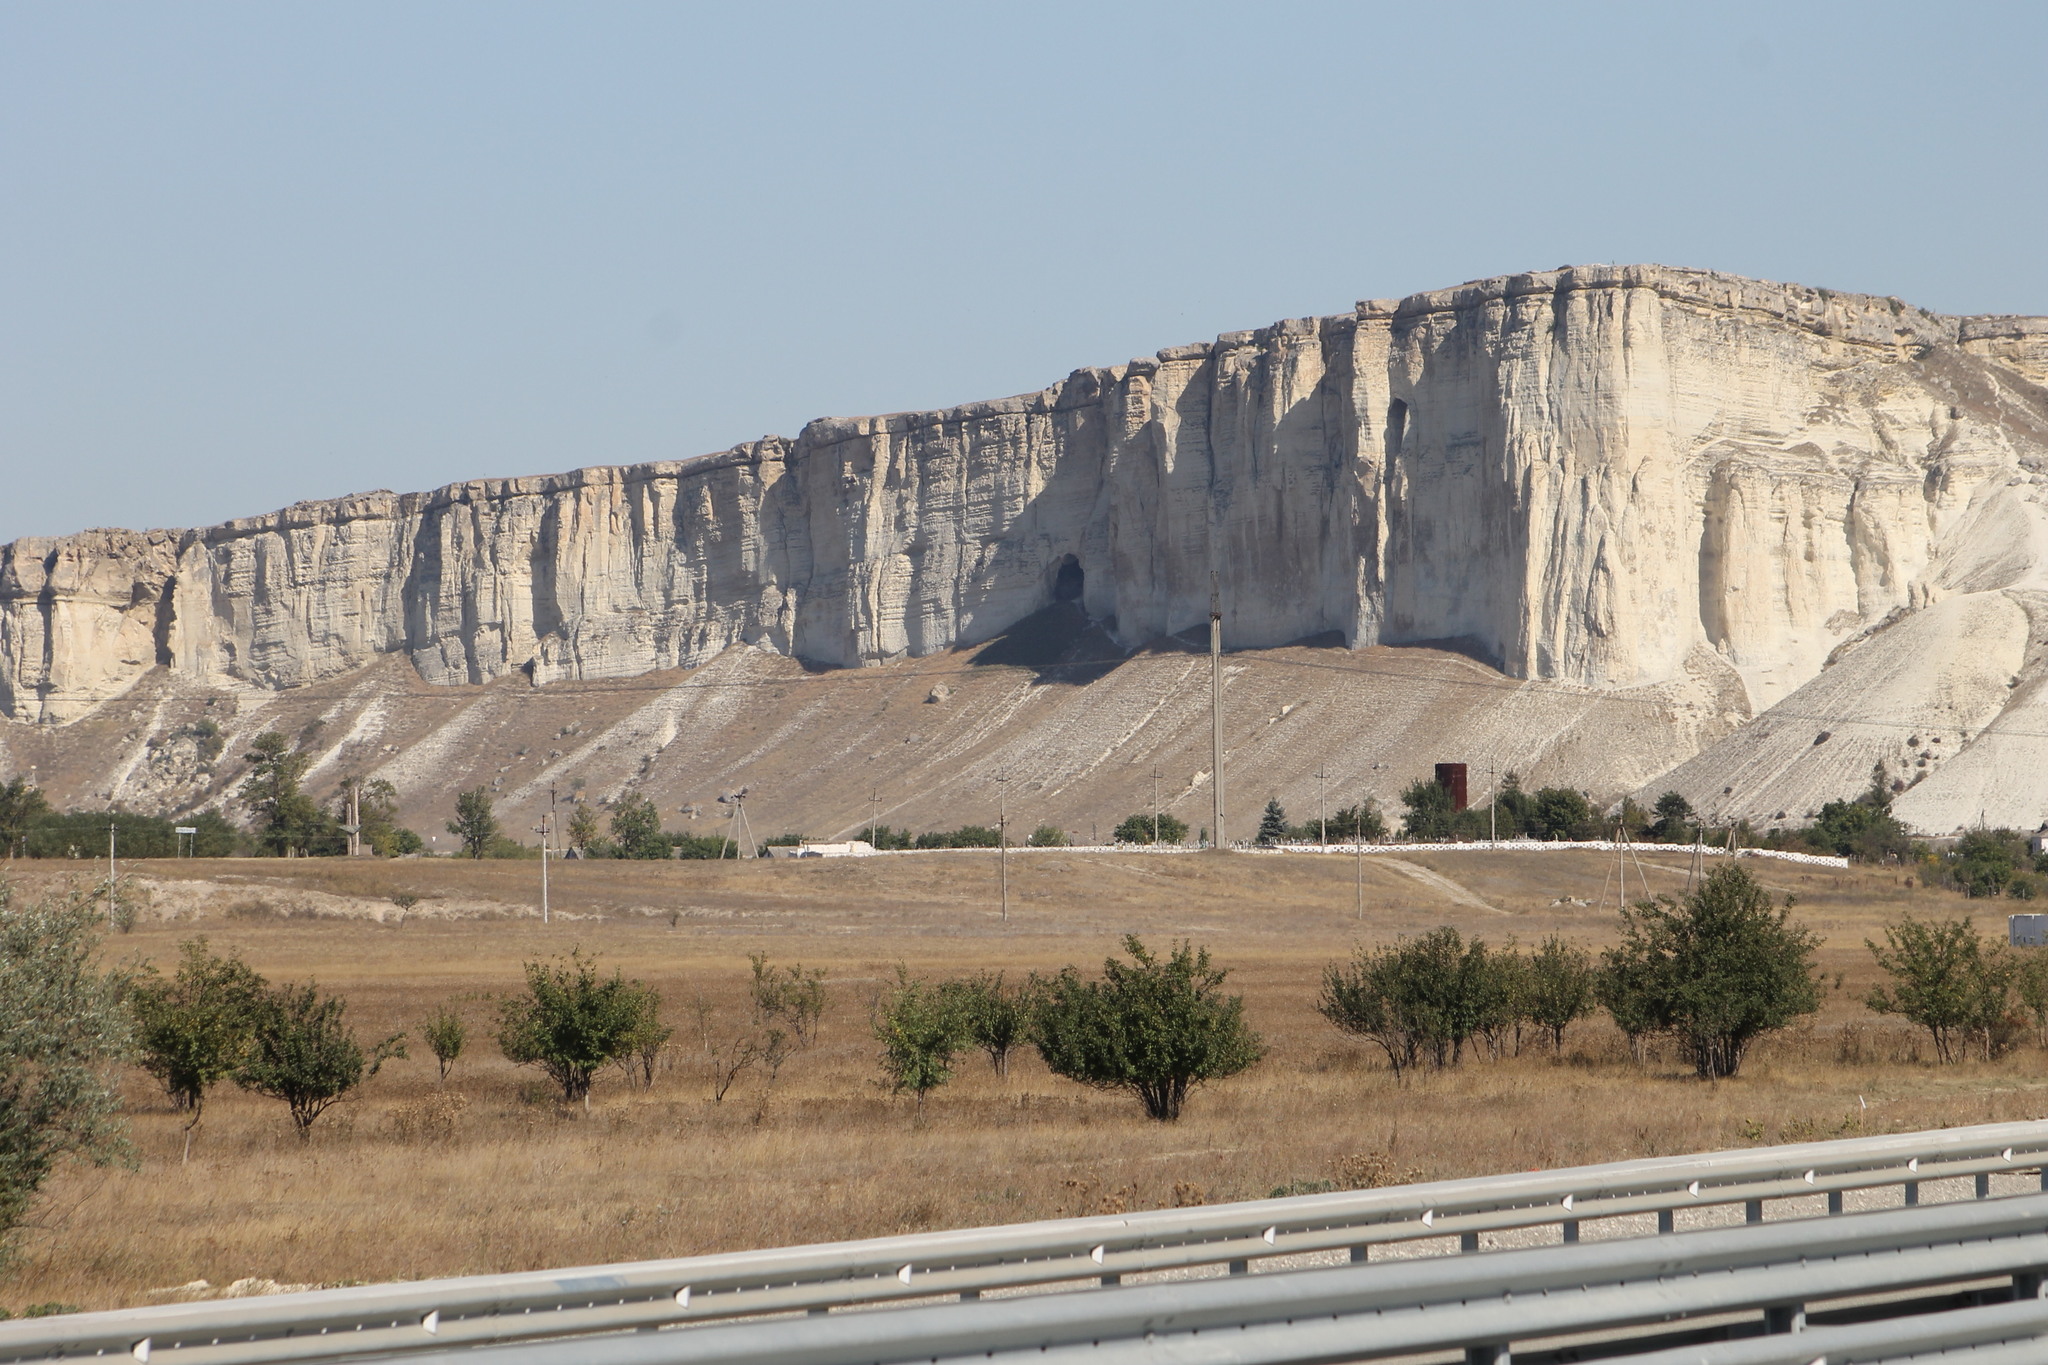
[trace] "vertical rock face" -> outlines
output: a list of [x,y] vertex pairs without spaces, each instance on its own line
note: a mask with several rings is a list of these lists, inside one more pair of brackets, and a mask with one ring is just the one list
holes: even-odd
[[400,653],[431,683],[478,682],[522,670],[538,684],[695,665],[740,642],[826,664],[857,665],[982,641],[1058,597],[1076,597],[1127,646],[1199,624],[1219,583],[1232,647],[1270,646],[1335,631],[1350,645],[1451,642],[1512,675],[1617,689],[1677,678],[1702,649],[1717,652],[1764,705],[1815,677],[1833,650],[1891,616],[1951,593],[2014,586],[2034,574],[2044,517],[2032,501],[1991,496],[2048,465],[2048,319],[1942,317],[1890,301],[1658,267],[1594,267],[1509,277],[1223,337],[1110,368],[1083,370],[1041,393],[936,412],[814,422],[794,441],[771,438],[697,460],[462,484],[422,495],[369,494],[181,533],[92,532],[0,550],[0,709],[17,720],[70,721],[160,664],[199,683],[290,688]]

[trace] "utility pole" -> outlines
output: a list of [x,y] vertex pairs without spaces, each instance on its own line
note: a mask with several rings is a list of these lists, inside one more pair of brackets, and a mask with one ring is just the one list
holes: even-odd
[[549,876],[548,865],[552,819],[552,812],[543,813],[541,824],[538,828],[541,838],[541,883],[542,917],[544,926],[550,922]]
[[110,925],[115,923],[117,910],[116,876],[116,824],[110,820],[109,829],[109,867],[108,890],[108,912]]
[[1362,794],[1357,813],[1358,817],[1354,825],[1356,858],[1355,881],[1355,908],[1356,918],[1362,922],[1363,915],[1363,823],[1368,797]]
[[1497,754],[1489,758],[1489,782],[1491,794],[1489,804],[1489,843],[1497,843],[1497,810],[1499,791],[1497,776]]
[[1007,835],[1006,794],[1007,774],[1001,774],[996,778],[999,792],[999,871],[1001,918],[1006,921],[1008,917],[1007,872]]
[[1327,827],[1326,777],[1324,765],[1319,764],[1317,774],[1319,785],[1319,844],[1324,850],[1328,848]]
[[1212,589],[1210,609],[1210,649],[1212,664],[1212,838],[1214,848],[1226,847],[1224,824],[1225,804],[1224,792],[1220,591],[1217,574],[1212,570]]
[[1154,819],[1153,820],[1153,843],[1155,847],[1160,843],[1160,801],[1159,788],[1160,774],[1159,765],[1155,763],[1152,770]]
[[871,846],[879,849],[880,843],[878,824],[878,808],[879,794],[878,785],[873,785],[871,789],[870,806],[870,824],[868,832],[868,836]]

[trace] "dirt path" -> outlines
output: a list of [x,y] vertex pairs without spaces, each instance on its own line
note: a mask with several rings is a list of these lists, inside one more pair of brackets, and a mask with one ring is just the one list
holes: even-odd
[[1454,903],[1495,914],[1505,915],[1510,913],[1491,904],[1455,881],[1425,867],[1396,858],[1380,857],[1374,860],[1374,865],[1394,869],[1407,875],[1436,891]]

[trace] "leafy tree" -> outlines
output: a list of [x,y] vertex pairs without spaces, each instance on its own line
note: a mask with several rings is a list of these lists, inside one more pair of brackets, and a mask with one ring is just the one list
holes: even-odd
[[1716,867],[1681,903],[1666,895],[1622,911],[1622,942],[1605,953],[1607,997],[1616,1004],[1616,1023],[1633,1034],[1637,1028],[1675,1035],[1702,1080],[1733,1076],[1754,1039],[1819,1009],[1820,995],[1813,962],[1819,936],[1790,922],[1791,897],[1780,906],[1741,866]]
[[1570,788],[1552,787],[1539,790],[1535,795],[1531,833],[1548,840],[1567,840],[1580,836],[1593,821],[1593,813],[1583,794]]
[[572,811],[567,830],[570,846],[583,851],[600,838],[600,821],[594,808],[587,804],[578,802]]
[[488,789],[482,785],[457,795],[456,816],[446,824],[446,830],[457,838],[467,855],[474,859],[482,859],[490,852],[493,842],[499,837],[500,827],[493,811],[493,800]]
[[1242,1019],[1242,997],[1220,994],[1227,972],[1213,967],[1206,947],[1197,952],[1184,942],[1163,960],[1150,953],[1134,934],[1122,941],[1132,961],[1105,960],[1102,981],[1084,981],[1074,967],[1064,967],[1039,996],[1034,1021],[1035,1043],[1052,1072],[1098,1089],[1128,1089],[1138,1097],[1150,1118],[1177,1120],[1191,1086],[1234,1075],[1255,1064],[1264,1053],[1260,1037]]
[[1511,838],[1517,835],[1531,833],[1536,827],[1536,798],[1522,788],[1519,776],[1515,771],[1509,771],[1503,775],[1500,787],[1494,801],[1493,822],[1501,838]]
[[651,1091],[660,1055],[675,1031],[662,1023],[660,1016],[660,996],[651,987],[640,992],[638,1014],[629,1032],[626,1049],[619,1062],[630,1078],[637,1077],[643,1088]]
[[752,974],[749,990],[757,1024],[785,1028],[797,1049],[807,1048],[815,1042],[827,1002],[824,986],[825,969],[804,970],[799,964],[771,968],[766,953],[754,953],[749,956]]
[[181,943],[177,973],[168,980],[148,966],[134,985],[131,1000],[142,1067],[160,1083],[177,1106],[190,1112],[185,1129],[187,1155],[192,1132],[200,1122],[208,1088],[233,1076],[248,1054],[267,988],[265,980],[237,956],[211,954],[204,936]]
[[1820,851],[1872,863],[1905,858],[1913,849],[1905,828],[1891,813],[1891,794],[1882,760],[1873,767],[1871,787],[1854,801],[1835,801],[1825,804],[1813,825],[1804,832],[1806,845]]
[[1289,828],[1285,812],[1275,797],[1266,803],[1254,841],[1261,847],[1270,847],[1285,841],[1289,836]]
[[1070,842],[1065,832],[1058,827],[1050,824],[1042,824],[1032,831],[1028,839],[1028,845],[1032,847],[1068,847]]
[[0,881],[0,1253],[9,1235],[23,1224],[42,1185],[67,1157],[102,1166],[127,1156],[127,1148],[118,1117],[119,1099],[111,1069],[131,1048],[129,1015],[121,1002],[126,983],[121,973],[97,969],[100,909],[89,893],[75,892],[20,905],[11,886]]
[[928,831],[917,836],[914,847],[921,849],[967,848],[997,848],[1001,840],[1000,832],[991,826],[964,825],[952,831]]
[[1693,842],[1695,813],[1689,802],[1682,794],[1675,791],[1667,791],[1658,798],[1654,806],[1655,820],[1649,830],[1650,837],[1658,842],[1672,844]]
[[625,796],[615,804],[609,823],[612,841],[620,857],[632,859],[659,859],[671,857],[672,843],[663,833],[659,814],[652,800],[643,796]]
[[895,985],[878,1001],[872,1030],[882,1044],[881,1065],[896,1093],[913,1092],[921,1109],[927,1093],[951,1080],[953,1062],[959,1051],[969,1043],[958,994],[911,977],[899,964]]
[[[1154,814],[1147,811],[1129,815],[1112,831],[1112,841],[1119,843],[1146,845],[1154,844]],[[1177,844],[1185,842],[1188,834],[1188,824],[1162,811],[1157,815],[1157,842],[1164,844]]]
[[2038,1041],[2048,1039],[2048,951],[2025,949],[2016,954],[2012,984],[2019,1002],[2034,1022]]
[[311,1125],[332,1105],[347,1098],[388,1060],[406,1057],[403,1033],[384,1039],[365,1052],[345,1022],[346,1000],[339,996],[321,996],[313,983],[283,985],[265,993],[256,1007],[250,1047],[234,1078],[245,1089],[285,1102],[300,1140],[308,1140]]
[[498,1040],[504,1055],[516,1064],[539,1066],[562,1090],[565,1103],[581,1100],[588,1111],[590,1086],[598,1069],[627,1055],[636,1046],[647,1014],[649,989],[636,981],[627,981],[616,967],[608,978],[600,976],[594,959],[576,951],[558,963],[525,962],[526,993],[501,1001]]
[[1530,1020],[1550,1036],[1554,1052],[1561,1053],[1564,1033],[1572,1023],[1592,1013],[1596,1004],[1596,975],[1590,955],[1583,949],[1552,934],[1530,960],[1528,1005]]
[[1329,837],[1334,842],[1350,843],[1378,841],[1385,836],[1387,829],[1384,817],[1372,800],[1368,798],[1358,805],[1342,808],[1332,814],[1329,821]]
[[347,819],[350,787],[359,785],[360,791],[356,804],[356,812],[360,821],[359,839],[379,856],[389,858],[420,851],[422,844],[418,834],[397,824],[397,790],[387,779],[346,776],[335,799],[335,815],[338,822]]
[[25,777],[17,776],[7,783],[0,785],[0,857],[25,854],[26,837],[30,828],[52,812],[42,790],[30,785]]
[[460,1014],[449,1004],[444,1004],[423,1025],[422,1032],[424,1040],[435,1057],[438,1065],[439,1081],[444,1084],[454,1064],[463,1052],[467,1037],[467,1026]]
[[278,731],[265,731],[256,738],[244,759],[251,769],[238,791],[238,798],[259,821],[258,845],[273,856],[331,854],[342,851],[338,828],[301,789],[301,781],[311,765],[311,757]]
[[1426,1056],[1439,1068],[1456,1064],[1474,1034],[1490,1034],[1498,1051],[1500,1038],[1522,1015],[1525,990],[1518,956],[1511,951],[1489,949],[1482,940],[1465,941],[1456,929],[1445,925],[1425,935],[1373,950],[1359,949],[1349,963],[1328,965],[1316,1008],[1340,1030],[1379,1044],[1397,1076]]
[[1403,825],[1404,837],[1414,841],[1436,841],[1449,838],[1452,832],[1455,814],[1452,795],[1447,788],[1431,779],[1418,779],[1402,791],[1400,798],[1406,810]]
[[966,1040],[986,1052],[997,1075],[1006,1075],[1009,1054],[1028,1039],[1031,1019],[1030,990],[1005,986],[1004,974],[983,972],[972,978],[944,983],[940,989],[948,996],[964,1030]]
[[1928,1030],[1941,1062],[1958,1060],[1966,1037],[1977,1033],[1987,1037],[2005,1014],[2016,965],[1997,945],[1988,944],[1974,931],[1968,918],[1923,922],[1908,916],[1885,929],[1885,947],[1866,939],[1866,944],[1891,984],[1872,989],[1864,1003],[1880,1014],[1896,1014]]
[[2015,846],[2023,849],[2024,841],[2010,831],[1977,829],[1966,833],[1955,846],[1946,870],[1948,879],[1972,898],[2001,896],[2012,885],[2019,869],[2020,855]]
[[906,828],[896,828],[883,824],[870,827],[859,836],[877,850],[906,850],[916,847],[915,836]]

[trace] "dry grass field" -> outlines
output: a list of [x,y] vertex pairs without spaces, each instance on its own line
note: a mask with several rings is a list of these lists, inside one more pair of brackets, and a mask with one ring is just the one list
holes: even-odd
[[[592,1263],[1268,1194],[1280,1186],[1330,1179],[1344,1156],[1383,1152],[1397,1170],[1444,1177],[1769,1141],[2048,1115],[2042,1052],[1936,1068],[1912,1034],[1857,1004],[1873,975],[1862,940],[1899,913],[1959,913],[1968,903],[1891,873],[1748,864],[1824,935],[1830,1002],[1820,1019],[1766,1046],[1733,1081],[1701,1085],[1668,1057],[1637,1065],[1605,1024],[1581,1024],[1560,1058],[1538,1048],[1396,1083],[1361,1046],[1335,1033],[1311,1008],[1321,966],[1354,946],[1437,925],[1531,945],[1556,930],[1598,946],[1612,936],[1613,900],[1610,857],[1596,854],[1450,854],[1366,860],[1362,920],[1350,857],[1039,853],[1012,854],[1010,918],[998,918],[994,854],[965,852],[855,861],[557,865],[553,923],[538,923],[535,863],[255,861],[136,864],[154,892],[157,915],[108,945],[112,956],[168,963],[193,933],[237,950],[274,981],[310,978],[347,995],[359,1037],[409,1030],[413,1049],[297,1142],[280,1104],[221,1087],[183,1165],[179,1116],[141,1072],[127,1081],[135,1166],[62,1174],[0,1288],[0,1307],[55,1301],[92,1308],[153,1301],[189,1281],[331,1284]],[[1097,965],[1127,931],[1160,945],[1183,936],[1212,947],[1270,1050],[1255,1070],[1197,1093],[1178,1124],[1149,1123],[1134,1101],[1065,1083],[1025,1056],[1001,1079],[977,1055],[920,1110],[879,1085],[868,1003],[899,963],[928,976]],[[490,995],[517,987],[522,962],[582,948],[659,988],[676,1035],[650,1090],[607,1072],[587,1114],[557,1105],[541,1075],[506,1064],[489,1035]],[[747,1027],[748,953],[829,970],[823,1036],[773,1080],[751,1073],[714,1104],[702,1047]],[[472,1039],[444,1089],[418,1033],[423,1017],[450,998],[468,1015]],[[1645,857],[1652,890],[1683,885],[1684,852]],[[67,868],[25,863],[7,872],[27,895],[63,877]],[[422,897],[401,924],[389,897]]]

